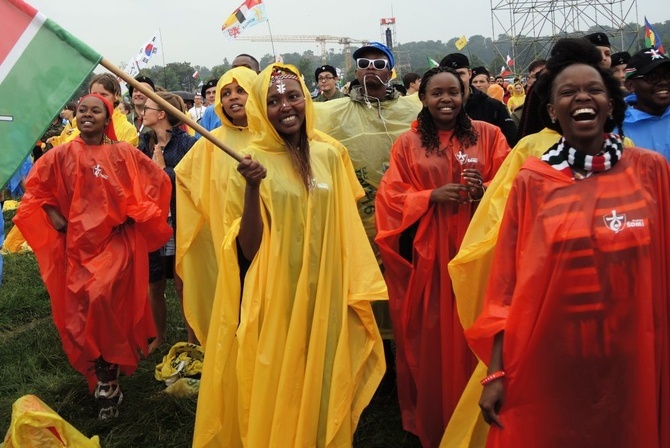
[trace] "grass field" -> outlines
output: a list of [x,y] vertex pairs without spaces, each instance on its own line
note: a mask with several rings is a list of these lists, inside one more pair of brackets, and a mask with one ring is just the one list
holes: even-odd
[[[84,378],[71,368],[62,349],[51,315],[48,295],[40,278],[35,259],[31,253],[5,255],[4,282],[0,289],[0,442],[10,422],[12,402],[26,394],[37,395],[64,418],[87,436],[99,435],[103,447],[151,448],[189,447],[191,442],[197,399],[177,399],[163,393],[164,385],[154,379],[154,368],[166,352],[167,348],[142,361],[136,373],[130,377],[121,377],[124,398],[119,417],[110,423],[97,421],[95,403],[87,388]],[[388,375],[362,417],[355,437],[354,446],[358,448],[407,448],[420,447],[418,439],[402,430],[393,376]],[[169,323],[168,340],[173,343],[185,339],[177,300],[172,285],[168,283]],[[6,231],[11,227],[11,214],[5,213]]]

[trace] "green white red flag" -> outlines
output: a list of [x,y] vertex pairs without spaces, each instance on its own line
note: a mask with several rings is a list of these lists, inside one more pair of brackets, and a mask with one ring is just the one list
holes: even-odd
[[47,128],[49,124],[101,60],[102,56],[26,3],[20,0],[0,0],[0,28],[3,36],[0,40],[0,186],[5,185]]

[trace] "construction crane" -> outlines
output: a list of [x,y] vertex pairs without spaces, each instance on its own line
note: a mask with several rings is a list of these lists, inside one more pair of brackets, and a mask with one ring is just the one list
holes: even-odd
[[238,37],[237,40],[241,40],[253,42],[284,42],[297,43],[318,42],[321,50],[321,59],[323,64],[327,62],[326,58],[327,56],[326,43],[336,43],[342,45],[345,64],[345,74],[351,69],[351,44],[367,45],[370,41],[353,39],[346,37],[341,37],[326,35],[276,35],[272,36],[266,35],[262,36]]

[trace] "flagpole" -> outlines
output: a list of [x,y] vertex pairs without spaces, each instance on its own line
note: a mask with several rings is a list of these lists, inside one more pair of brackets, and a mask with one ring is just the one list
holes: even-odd
[[273,35],[271,30],[270,23],[269,19],[266,20],[269,32],[271,43],[272,48],[273,56],[275,62],[277,57],[274,45]]
[[167,84],[167,77],[165,59],[164,50],[164,46],[162,40],[162,35],[160,27],[159,27],[158,31],[160,44],[160,50],[162,58],[163,68],[164,83],[164,87],[169,90]]
[[123,80],[128,84],[133,86],[134,89],[138,90],[160,106],[164,110],[180,118],[185,123],[237,161],[240,162],[244,159],[240,154],[226,145],[207,130],[195,121],[188,115],[173,106],[150,89],[141,83],[137,81],[114,64],[109,60],[103,57],[100,64],[115,75]]

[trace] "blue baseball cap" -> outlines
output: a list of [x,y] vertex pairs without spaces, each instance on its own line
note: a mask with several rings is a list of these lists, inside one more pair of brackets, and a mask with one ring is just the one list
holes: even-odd
[[385,45],[379,42],[370,42],[368,45],[361,47],[354,52],[352,56],[354,60],[361,58],[364,53],[368,50],[373,49],[377,50],[385,54],[389,61],[390,69],[394,69],[395,61],[393,54],[389,48]]

